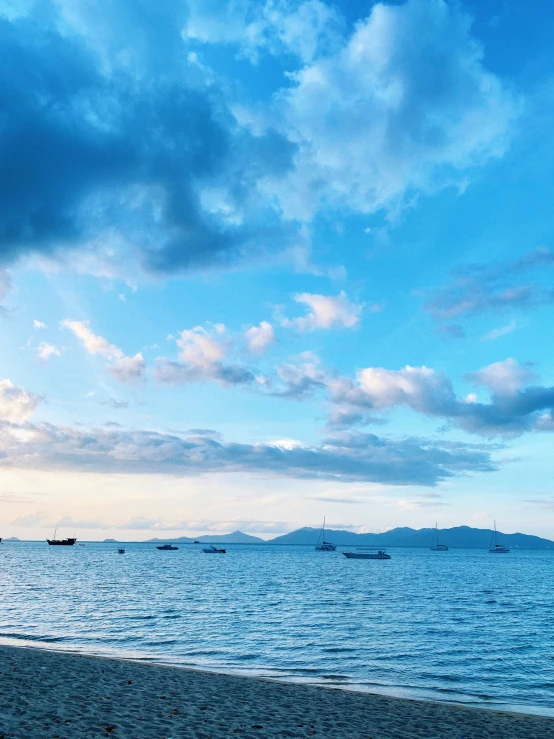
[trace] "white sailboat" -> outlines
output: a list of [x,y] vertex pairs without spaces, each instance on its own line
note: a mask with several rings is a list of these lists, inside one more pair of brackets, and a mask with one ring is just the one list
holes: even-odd
[[448,551],[448,546],[439,542],[438,537],[438,523],[436,523],[435,532],[436,535],[435,542],[434,546],[431,546],[430,549],[432,551]]
[[494,523],[494,529],[493,533],[491,537],[489,553],[509,553],[510,550],[497,542],[497,537],[496,520]]
[[321,529],[315,549],[315,551],[335,551],[337,547],[333,544],[325,541],[325,519],[324,517],[323,525],[322,529]]

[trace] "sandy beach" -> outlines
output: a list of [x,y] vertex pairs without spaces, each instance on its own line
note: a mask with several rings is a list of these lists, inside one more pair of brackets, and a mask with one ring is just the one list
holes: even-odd
[[34,648],[0,646],[0,739],[11,737],[32,737],[68,739],[109,736],[115,739],[201,739],[231,737],[318,737],[330,739],[554,739],[554,719],[460,707],[429,702],[408,700],[300,685],[295,685],[129,661],[52,652]]

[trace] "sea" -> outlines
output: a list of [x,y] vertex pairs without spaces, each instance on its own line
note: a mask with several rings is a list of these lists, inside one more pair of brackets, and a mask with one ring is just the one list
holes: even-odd
[[262,545],[227,545],[227,555],[203,554],[200,545],[178,544],[179,551],[158,551],[153,543],[125,544],[126,553],[120,556],[114,543],[88,543],[71,547],[49,547],[46,542],[4,543],[0,545],[0,642],[139,660],[346,689],[554,716],[554,551],[513,550],[507,555],[491,555],[485,550],[452,549],[446,552],[390,547],[391,561],[351,560],[336,552],[315,552],[313,547]]

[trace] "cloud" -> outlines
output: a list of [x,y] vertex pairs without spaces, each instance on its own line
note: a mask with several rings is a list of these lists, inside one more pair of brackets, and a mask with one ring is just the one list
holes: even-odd
[[33,526],[70,529],[107,529],[112,527],[110,525],[95,519],[90,520],[76,519],[70,516],[52,517],[45,511],[36,511],[18,516],[11,521],[11,525],[16,526],[30,527]]
[[33,321],[33,328],[36,330],[44,329],[47,328],[46,324],[42,322],[35,319]]
[[326,375],[320,364],[320,358],[309,352],[303,352],[296,363],[287,363],[276,367],[277,374],[282,384],[280,388],[271,392],[271,395],[293,399],[300,399],[310,395],[318,389],[325,388],[326,384]]
[[8,293],[13,289],[13,281],[11,275],[8,271],[4,269],[0,269],[0,301],[3,301]]
[[[547,269],[554,267],[554,252],[543,246],[518,259],[486,264],[468,264],[455,270],[450,281],[433,295],[424,305],[424,309],[438,321],[450,321],[454,319],[491,313],[504,313],[511,310],[527,310],[554,302],[554,290],[543,281],[548,275]],[[482,338],[493,339],[510,332],[516,328],[513,321],[506,326],[491,332]],[[534,274],[532,278],[525,278],[526,273]]]
[[534,373],[527,368],[520,366],[514,358],[509,358],[504,361],[493,363],[478,371],[469,373],[465,376],[468,380],[478,385],[482,385],[498,395],[513,395],[519,391],[523,385],[535,378]]
[[60,356],[61,354],[60,350],[55,345],[45,342],[41,342],[37,349],[37,355],[41,363],[46,363],[51,356]]
[[294,156],[294,168],[274,189],[287,217],[310,220],[320,208],[339,208],[368,214],[397,204],[414,191],[430,192],[461,180],[459,173],[505,153],[511,128],[520,106],[513,94],[483,65],[483,49],[471,34],[469,17],[456,4],[438,0],[410,0],[400,5],[374,4],[368,17],[357,24],[351,37],[333,54],[325,55],[291,75],[292,84],[279,94],[281,129],[299,146]]
[[250,353],[261,354],[265,352],[268,346],[275,342],[275,334],[272,326],[268,321],[263,321],[257,326],[253,326],[246,331],[245,335]]
[[140,352],[131,357],[123,356],[118,359],[116,359],[114,363],[107,367],[107,371],[119,382],[126,384],[130,384],[139,382],[144,379],[146,368],[146,364]]
[[485,334],[480,338],[483,340],[490,341],[495,340],[504,336],[508,335],[517,329],[516,321],[512,320],[509,323],[501,327],[493,329]]
[[31,415],[42,398],[15,385],[8,379],[0,379],[0,423],[4,421],[11,422],[25,420]]
[[194,382],[205,382],[214,381],[223,386],[250,384],[256,381],[256,377],[250,369],[237,364],[228,364],[223,361],[231,347],[231,341],[221,337],[226,329],[221,323],[208,330],[200,326],[180,331],[176,340],[179,351],[178,361],[172,361],[165,358],[158,358],[154,374],[155,380],[162,383],[171,384],[188,384]]
[[309,332],[321,329],[330,329],[335,327],[352,328],[358,324],[363,306],[355,304],[349,301],[343,290],[337,297],[316,294],[302,293],[295,296],[295,302],[307,305],[310,310],[306,316],[290,320],[284,319],[281,325],[293,327],[302,332]]
[[510,358],[465,375],[465,380],[488,389],[491,395],[490,403],[479,402],[477,395],[471,392],[464,400],[457,396],[449,377],[430,368],[405,366],[402,370],[390,370],[382,368],[368,368],[358,371],[355,382],[347,378],[332,378],[328,384],[332,401],[330,425],[340,427],[376,421],[374,414],[402,406],[424,415],[442,418],[466,431],[486,436],[516,436],[532,430],[545,431],[554,430],[552,419],[554,408],[554,387],[530,385],[535,376],[528,368],[520,366],[514,359]]
[[278,176],[290,166],[295,145],[271,128],[257,136],[237,122],[214,75],[200,66],[181,35],[187,20],[187,4],[171,0],[158,7],[149,3],[112,2],[94,14],[86,4],[46,2],[0,20],[0,41],[3,53],[0,95],[5,103],[0,141],[4,154],[0,167],[0,257],[6,262],[33,251],[61,258],[60,249],[76,248],[110,258],[119,273],[135,252],[147,270],[165,273],[191,267],[228,264],[259,243],[286,246],[295,234],[279,225],[275,211],[256,186],[259,177]]
[[105,338],[93,333],[90,329],[88,321],[76,321],[67,319],[61,322],[61,326],[70,330],[81,340],[87,352],[92,355],[99,355],[112,362],[107,367],[107,371],[119,382],[126,384],[134,384],[143,380],[146,372],[146,364],[140,352],[131,357],[126,356],[120,348],[108,342]]
[[[483,64],[483,53],[458,5],[438,0],[410,0],[402,5],[374,4],[369,16],[350,32],[338,9],[319,0],[227,3],[171,0],[159,3],[113,1],[93,13],[90,3],[45,2],[20,5],[0,19],[0,39],[3,55],[0,94],[5,103],[0,141],[3,153],[0,171],[0,257],[5,264],[33,252],[97,274],[129,274],[128,261],[136,259],[149,271],[166,274],[193,268],[225,267],[251,255],[296,254],[308,245],[311,235],[298,223],[335,209],[366,213],[394,207],[415,192],[430,192],[457,181],[460,173],[504,153],[519,102]],[[201,61],[205,43],[235,43],[254,61],[261,52],[276,54],[287,82],[257,109],[238,85],[221,78]]]
[[333,7],[319,0],[309,0],[291,3],[280,0],[257,2],[246,0],[242,2],[221,2],[217,0],[188,0],[190,14],[185,32],[189,38],[206,43],[232,43],[238,45],[241,55],[256,63],[264,52],[276,55],[285,53],[297,55],[303,62],[308,62],[317,56],[325,55],[337,47],[341,40],[344,25],[344,21]]
[[5,422],[0,425],[0,465],[17,468],[75,470],[94,472],[200,475],[204,473],[245,473],[297,479],[318,479],[342,482],[377,482],[390,485],[436,485],[440,480],[463,474],[492,471],[495,467],[486,449],[466,448],[461,444],[454,448],[443,446],[441,442],[413,439],[397,440],[381,438],[371,434],[351,433],[334,434],[318,446],[296,445],[288,448],[267,443],[242,444],[204,436],[186,436],[146,430],[97,429],[83,430],[46,424],[13,424]]

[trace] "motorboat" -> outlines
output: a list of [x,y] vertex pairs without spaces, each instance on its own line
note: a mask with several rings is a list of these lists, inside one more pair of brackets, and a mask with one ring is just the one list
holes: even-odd
[[177,547],[172,544],[166,544],[155,547],[159,550],[164,551],[174,551],[178,550],[178,547]]
[[196,540],[192,543],[195,544],[200,544],[200,541],[198,540]]
[[120,548],[122,547],[118,548],[118,554],[125,554],[125,548]]
[[323,525],[319,535],[317,543],[315,547],[315,551],[335,551],[337,546],[329,542],[325,541],[325,519],[324,517]]
[[432,551],[448,551],[448,546],[439,542],[438,537],[438,523],[436,523],[435,532],[436,536],[435,537],[435,544],[429,548]]
[[57,530],[56,528],[53,539],[47,539],[48,545],[65,546],[73,546],[77,540],[77,538],[72,538],[58,539],[56,538]]
[[365,551],[347,552],[343,552],[344,556],[350,559],[361,559],[384,560],[390,560],[391,556],[384,550],[380,549],[376,551]]
[[212,545],[208,545],[210,546],[202,549],[203,553],[217,553],[222,554],[226,553],[226,549],[218,548]]
[[490,544],[489,553],[508,553],[511,551],[501,544],[497,543],[497,537],[496,520],[494,523],[494,530],[492,535]]

